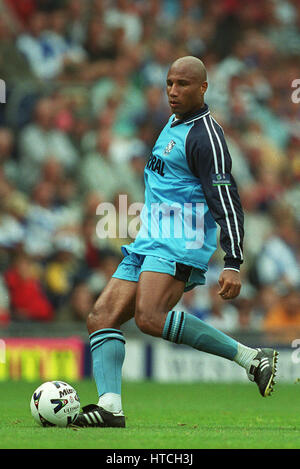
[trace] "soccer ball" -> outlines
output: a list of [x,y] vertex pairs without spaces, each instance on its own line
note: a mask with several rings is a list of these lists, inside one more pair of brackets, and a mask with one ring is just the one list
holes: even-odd
[[61,381],[50,381],[42,384],[33,393],[30,404],[31,413],[35,421],[39,424],[45,427],[50,426],[66,427],[76,420],[80,409],[80,402],[77,393],[73,387],[66,383]]

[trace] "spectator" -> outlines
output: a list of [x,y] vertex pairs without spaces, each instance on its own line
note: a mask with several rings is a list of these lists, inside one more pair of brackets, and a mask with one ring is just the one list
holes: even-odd
[[[28,208],[28,204],[26,198],[23,198],[19,192],[14,192],[0,172],[0,249],[9,250],[14,248],[24,241],[25,227],[21,215],[24,216]],[[15,209],[20,213],[20,217],[16,216]],[[16,196],[20,200],[16,201]],[[19,207],[16,209],[16,203]]]
[[89,287],[86,283],[83,282],[76,285],[73,290],[71,294],[69,303],[65,305],[65,307],[60,310],[58,320],[61,321],[84,321],[88,313],[86,312],[90,311],[93,306],[95,300],[94,296]]
[[151,55],[146,62],[142,70],[142,75],[144,83],[144,86],[154,86],[159,88],[164,89],[165,87],[166,78],[170,64],[174,55],[174,50],[171,41],[167,39],[158,38],[154,42]]
[[88,215],[84,217],[82,224],[82,233],[81,233],[84,245],[84,258],[88,269],[93,269],[99,267],[101,252],[99,246],[97,242],[96,229],[96,219],[95,215]]
[[243,286],[242,290],[238,298],[233,301],[233,305],[237,312],[237,317],[236,330],[243,331],[260,331],[262,326],[262,315],[260,310],[256,306],[256,290],[250,283],[246,282]]
[[47,55],[50,56],[57,65],[58,72],[58,76],[63,73],[71,78],[74,73],[76,74],[80,66],[83,66],[86,60],[86,52],[80,44],[73,42],[71,37],[67,38],[67,18],[68,10],[64,8],[58,8],[47,14],[48,21],[46,30],[42,33],[42,40],[43,48],[47,51]]
[[92,63],[101,60],[109,60],[111,61],[116,59],[120,52],[118,46],[116,34],[107,26],[103,20],[103,17],[98,15],[99,16],[93,16],[88,24],[88,27],[84,45],[84,48],[87,53],[90,63]]
[[52,306],[44,292],[35,264],[29,256],[23,252],[17,253],[12,266],[5,272],[4,276],[10,296],[12,312],[12,319],[20,321],[51,321],[54,317],[54,312]]
[[17,0],[6,0],[4,3],[10,8],[15,15],[15,17],[23,26],[27,24],[30,18],[34,13],[36,10],[37,5],[35,0],[28,0],[25,2],[20,2]]
[[15,144],[14,135],[11,129],[7,128],[0,128],[0,167],[5,177],[10,183],[15,184],[17,181],[17,177],[18,171],[17,164],[14,157],[14,150],[15,150],[14,146]]
[[69,173],[73,172],[78,159],[78,155],[77,151],[73,146],[68,136],[63,132],[55,128],[54,123],[55,115],[56,111],[55,106],[51,98],[41,98],[36,104],[34,116],[34,121],[26,126],[22,131],[19,138],[20,168],[20,184],[23,189],[29,191],[40,178],[41,168],[47,159],[53,157],[62,163],[64,170]]
[[164,121],[165,123],[170,114],[163,90],[160,87],[150,86],[145,88],[144,92],[146,101],[143,110],[137,114],[134,118],[138,126],[145,124],[146,122],[153,127],[156,136],[158,136],[162,128]]
[[134,59],[127,54],[123,54],[117,58],[111,66],[111,72],[109,76],[96,82],[91,90],[91,103],[94,116],[99,115],[107,106],[115,108],[114,130],[121,136],[130,137],[135,133],[135,126],[133,120],[134,115],[142,109],[144,105],[144,97],[142,92],[132,79],[132,75],[134,68]]
[[30,17],[27,28],[24,32],[17,37],[16,45],[19,51],[23,53],[27,60],[33,73],[37,78],[42,79],[50,80],[58,76],[62,71],[62,63],[61,58],[58,59],[50,54],[48,56],[46,47],[45,47],[42,34],[46,29],[48,25],[47,22],[47,16],[44,11],[35,10]]
[[115,5],[113,3],[112,7],[105,9],[104,14],[105,22],[110,28],[123,29],[124,31],[124,41],[132,46],[138,43],[141,38],[142,32],[142,24],[141,19],[133,6],[131,1],[127,0],[116,0]]
[[194,315],[202,320],[207,320],[209,315],[209,308],[203,300],[203,296],[199,302],[196,290],[192,289],[193,290],[186,291],[182,297],[180,301],[176,306],[176,309],[181,310]]
[[209,313],[206,320],[209,324],[225,332],[231,332],[239,328],[239,323],[238,312],[231,302],[229,303],[224,302],[220,296],[217,293],[221,287],[216,283],[209,286],[209,292],[210,302]]
[[55,186],[53,183],[45,181],[40,181],[34,188],[32,196],[32,200],[27,213],[27,220],[24,241],[24,245],[26,252],[33,256],[43,259],[52,254],[53,247],[52,242],[53,237],[58,230],[65,224],[65,220],[61,216],[54,206],[55,196]]
[[118,193],[127,192],[133,196],[133,200],[141,200],[143,196],[143,189],[137,186],[132,170],[128,165],[120,163],[115,163],[110,156],[110,152],[112,141],[112,134],[110,130],[101,130],[98,135],[96,151],[85,155],[79,169],[79,176],[84,194],[90,191],[98,191],[104,201],[112,201],[115,194]]
[[17,85],[17,83],[29,81],[34,83],[37,87],[37,81],[35,76],[22,52],[18,49],[16,45],[13,31],[9,28],[8,23],[3,15],[0,19],[0,55],[1,59],[0,64],[0,73],[1,79],[5,80],[8,86]]
[[0,327],[2,327],[8,324],[9,324],[11,318],[10,317],[10,301],[9,292],[8,290],[5,282],[2,275],[0,275]]
[[113,251],[110,247],[107,247],[101,250],[100,261],[98,267],[92,271],[88,279],[88,285],[90,290],[95,297],[98,291],[103,289],[107,283],[110,277],[115,271],[120,260],[120,254]]
[[300,283],[300,274],[298,257],[299,247],[299,242],[296,225],[294,219],[289,214],[284,207],[277,206],[277,210],[273,212],[275,223],[274,233],[266,241],[261,251],[258,255],[256,264],[256,268],[260,285],[269,285],[274,284],[280,281],[290,286],[299,287]]
[[45,286],[49,299],[56,310],[65,307],[68,300],[69,300],[77,279],[80,274],[80,269],[81,245],[79,240],[76,236],[72,236],[67,234],[61,233],[56,236],[54,243],[54,253],[50,261],[47,262],[44,273]]
[[83,0],[70,0],[67,4],[66,8],[66,12],[68,20],[66,25],[67,33],[66,37],[71,39],[71,43],[74,44],[83,45],[86,37],[87,32],[88,12],[88,8],[86,2]]
[[282,285],[279,286],[280,292],[280,298],[266,313],[263,324],[263,331],[275,335],[276,339],[274,340],[280,340],[289,341],[295,338],[295,331],[300,331],[300,294],[298,289],[287,287]]

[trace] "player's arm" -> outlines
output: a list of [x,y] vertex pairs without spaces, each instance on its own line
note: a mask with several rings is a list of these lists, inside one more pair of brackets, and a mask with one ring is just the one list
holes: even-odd
[[219,126],[210,118],[204,118],[200,134],[198,129],[192,129],[187,139],[186,154],[190,169],[200,180],[208,206],[213,217],[220,227],[220,244],[225,253],[224,262],[224,269],[219,279],[220,287],[219,294],[225,299],[231,299],[238,295],[241,287],[240,274],[240,266],[243,260],[244,216],[236,184],[231,172],[232,162],[225,140],[223,132]]

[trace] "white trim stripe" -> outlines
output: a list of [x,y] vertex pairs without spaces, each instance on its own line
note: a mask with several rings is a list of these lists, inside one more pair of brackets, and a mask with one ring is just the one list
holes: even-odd
[[[225,205],[220,186],[218,186],[218,190],[221,202],[225,215],[226,222],[230,239],[231,243],[231,248],[232,254],[234,258],[237,258],[234,247],[234,240],[231,229],[228,213],[227,209]],[[215,170],[216,174],[218,174],[219,173],[217,156],[215,145],[213,141],[212,135],[207,122],[206,117],[203,118],[205,125],[209,138],[212,148],[214,160]]]
[[[225,188],[231,209],[233,214],[234,224],[235,229],[238,243],[238,246],[240,254],[241,259],[243,260],[243,255],[241,247],[241,240],[238,223],[237,217],[233,202],[230,193],[228,186],[225,187]],[[222,169],[222,173],[225,173],[225,164],[224,149],[221,141],[218,134],[217,134],[213,121],[217,123],[211,116],[209,118],[221,152]]]
[[[238,224],[237,217],[232,200],[228,186],[226,186],[226,191],[233,215],[235,227],[238,243],[241,258],[243,261],[243,255],[242,250],[240,245],[241,243],[241,238],[240,236]],[[224,175],[225,171],[225,164],[224,151],[222,143],[217,133],[213,123],[210,115],[210,121],[219,146],[221,152],[222,166],[222,172]]]
[[[225,188],[229,202],[233,215],[235,231],[236,231],[236,235],[238,243],[238,246],[241,258],[243,261],[243,252],[241,246],[241,239],[237,217],[228,186],[225,187]],[[224,149],[222,143],[213,123],[213,120],[218,126],[219,124],[210,116],[209,115],[210,122],[217,140],[221,152],[222,168],[222,173],[225,173],[225,164]]]
[[226,191],[228,196],[229,201],[233,214],[235,226],[237,237],[238,245],[240,253],[241,259],[242,261],[243,259],[243,255],[241,247],[241,240],[238,225],[237,217],[232,200],[232,198],[231,198],[228,186],[225,186]]
[[222,173],[225,173],[225,162],[223,146],[222,145],[218,135],[212,122],[211,115],[209,119],[213,130],[217,140],[220,150],[221,153]]
[[[194,127],[194,121],[193,124],[190,128],[186,134],[184,143],[185,155],[185,159],[187,154],[186,147],[187,139],[190,132]],[[176,267],[176,264],[175,265]]]
[[210,114],[210,111],[208,111],[204,114],[199,116],[192,119],[188,121],[184,122],[184,124],[188,124],[195,121],[196,120],[197,120],[201,119]]
[[213,116],[210,116],[210,118],[214,121],[215,125],[216,123],[217,125],[221,130],[223,135],[224,135],[224,131],[221,125],[215,120]]

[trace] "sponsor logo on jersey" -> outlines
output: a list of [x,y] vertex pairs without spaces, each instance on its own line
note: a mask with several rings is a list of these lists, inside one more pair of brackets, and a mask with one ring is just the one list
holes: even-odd
[[218,174],[213,174],[212,179],[213,186],[221,186],[225,185],[229,186],[231,185],[231,181],[230,174],[226,173],[216,173]]
[[146,166],[149,169],[153,171],[158,173],[159,175],[163,176],[165,175],[164,171],[165,163],[159,158],[153,155],[152,155],[149,160]]

